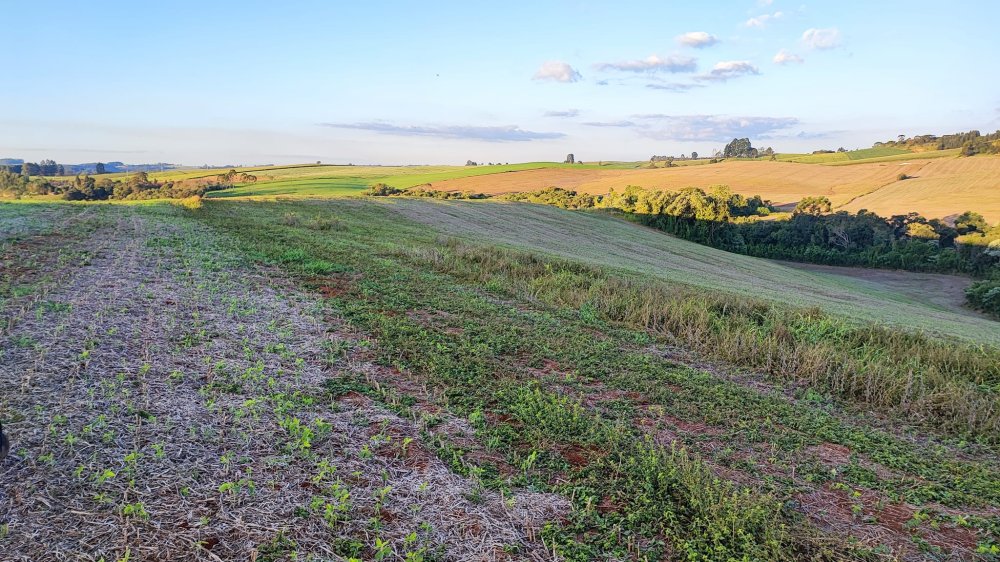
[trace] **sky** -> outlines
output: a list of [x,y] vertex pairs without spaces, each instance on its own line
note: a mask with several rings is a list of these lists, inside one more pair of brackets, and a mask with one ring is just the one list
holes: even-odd
[[870,147],[874,141],[912,135],[1000,129],[999,1],[835,1],[738,0],[719,2],[536,0],[531,2],[251,1],[92,2],[0,0],[5,22],[0,48],[8,69],[0,97],[0,158],[51,159],[65,163],[112,161],[197,165],[297,163],[448,164],[561,160],[570,152],[579,160],[644,160],[653,155],[710,154],[735,137],[749,137],[754,145],[787,152]]

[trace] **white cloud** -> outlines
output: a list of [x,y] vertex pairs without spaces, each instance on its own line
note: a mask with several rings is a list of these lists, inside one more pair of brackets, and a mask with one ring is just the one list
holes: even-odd
[[545,61],[533,77],[534,80],[550,80],[565,83],[570,83],[579,81],[582,77],[579,72],[572,68],[568,63],[560,61]]
[[599,63],[594,66],[599,70],[613,70],[633,72],[654,72],[663,71],[672,73],[683,72],[693,72],[697,67],[697,63],[696,59],[689,57],[675,55],[671,55],[663,58],[656,55],[652,55],[644,59],[624,61],[613,63]]
[[793,126],[799,123],[799,119],[788,117],[757,117],[714,115],[686,115],[646,114],[631,116],[649,122],[649,129],[642,131],[642,135],[661,140],[692,141],[727,141],[733,138],[744,137],[762,137],[766,134]]
[[675,92],[685,92],[695,88],[699,88],[704,87],[704,85],[698,84],[676,83],[649,83],[644,87],[651,89],[661,90]]
[[770,6],[773,2],[773,0],[758,0],[758,6],[763,7],[765,7]]
[[798,55],[791,53],[784,49],[781,49],[773,58],[773,62],[777,64],[783,65],[791,63],[795,63],[800,64],[804,62],[804,59]]
[[607,122],[584,122],[583,125],[595,127],[601,127],[624,128],[634,127],[637,125],[633,121],[623,120]]
[[696,48],[704,48],[715,44],[719,42],[719,39],[713,35],[703,31],[698,31],[696,32],[690,32],[680,35],[675,38],[677,42],[683,45]]
[[554,139],[565,137],[565,134],[556,132],[538,132],[523,130],[516,126],[402,126],[381,122],[362,122],[360,123],[320,123],[319,125],[326,127],[369,131],[378,133],[401,136],[421,136],[452,139],[477,140],[493,142],[524,141]]
[[784,15],[782,11],[777,11],[771,14],[762,14],[749,19],[743,24],[747,27],[765,27],[770,21],[782,18]]
[[759,74],[759,68],[748,61],[723,61],[716,64],[708,74],[694,77],[696,80],[711,81],[724,81],[742,76]]
[[546,117],[569,118],[576,117],[580,114],[580,111],[576,109],[568,109],[570,110],[558,111],[546,111],[542,116]]
[[838,28],[828,28],[824,29],[810,28],[804,32],[801,39],[804,44],[813,49],[830,49],[838,47],[841,42],[841,36]]

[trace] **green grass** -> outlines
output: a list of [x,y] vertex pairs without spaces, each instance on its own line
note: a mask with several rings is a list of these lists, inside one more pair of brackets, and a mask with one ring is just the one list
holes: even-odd
[[270,198],[281,196],[309,198],[360,195],[373,183],[383,183],[398,188],[406,188],[450,179],[544,168],[600,169],[605,168],[630,168],[635,166],[631,163],[589,164],[569,164],[542,162],[532,162],[505,165],[451,166],[330,166],[319,165],[255,169],[251,172],[258,176],[256,184],[244,184],[228,190],[210,193],[209,197],[255,197]]
[[879,147],[836,153],[808,154],[782,153],[777,155],[777,161],[831,165],[850,165],[857,164],[941,158],[958,156],[959,149],[936,151],[914,152],[905,149],[893,147]]
[[406,216],[449,234],[477,241],[495,243],[626,271],[640,273],[698,288],[717,290],[805,307],[815,307],[859,321],[870,321],[982,342],[1000,343],[1000,324],[971,312],[941,307],[874,282],[788,267],[772,261],[729,253],[686,241],[597,212],[572,212],[549,206],[488,201],[463,201],[441,202],[413,199],[378,200]]

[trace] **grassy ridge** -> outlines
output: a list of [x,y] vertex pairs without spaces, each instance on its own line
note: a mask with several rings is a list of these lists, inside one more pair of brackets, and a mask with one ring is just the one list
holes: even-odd
[[482,242],[500,243],[525,250],[582,261],[593,265],[643,273],[671,282],[807,307],[815,307],[860,321],[877,322],[981,342],[1000,343],[1000,324],[972,312],[943,307],[874,282],[786,267],[771,261],[729,253],[682,240],[599,213],[568,211],[545,205],[465,201],[439,202],[414,199],[397,199],[380,202],[410,218],[450,234]]

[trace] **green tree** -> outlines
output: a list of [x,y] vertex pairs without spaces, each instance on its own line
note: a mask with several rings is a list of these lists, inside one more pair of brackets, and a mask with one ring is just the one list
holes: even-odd
[[96,174],[104,174],[106,173],[106,169],[104,164],[100,162],[98,162],[97,164],[96,162],[95,170]]
[[819,215],[824,213],[828,213],[832,211],[832,204],[828,198],[824,196],[811,196],[806,197],[799,201],[794,210],[793,215],[807,214],[810,215]]
[[989,230],[989,226],[984,217],[978,213],[970,211],[966,211],[960,215],[955,219],[955,227],[960,235],[970,234],[975,232],[984,233]]

